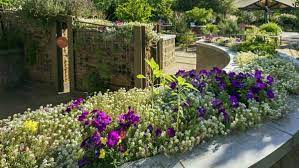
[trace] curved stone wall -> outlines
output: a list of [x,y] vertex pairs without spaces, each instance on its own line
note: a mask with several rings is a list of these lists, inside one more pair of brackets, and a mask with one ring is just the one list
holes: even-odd
[[203,69],[210,70],[216,67],[223,69],[227,67],[230,64],[231,60],[229,53],[225,50],[213,44],[202,42],[197,42],[197,60],[196,67],[197,71],[199,71]]

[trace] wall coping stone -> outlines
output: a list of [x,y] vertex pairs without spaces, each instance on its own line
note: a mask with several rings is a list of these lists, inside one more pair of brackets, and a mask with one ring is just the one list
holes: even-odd
[[[260,125],[255,128],[252,128],[244,132],[234,132],[227,136],[218,136],[212,139],[208,142],[203,143],[197,146],[191,151],[185,153],[168,156],[162,154],[148,158],[142,159],[122,165],[121,168],[153,168],[151,167],[160,168],[199,168],[201,167],[206,168],[244,168],[248,167],[257,168],[263,168],[270,167],[280,160],[296,146],[299,145],[299,107],[296,107],[296,111],[286,114],[285,118],[275,121],[270,121]],[[224,47],[211,43],[207,43],[203,41],[198,41],[197,45],[206,45],[220,49],[228,53],[230,59],[230,63],[223,70],[237,70],[238,68],[234,61],[237,54],[226,47]],[[299,100],[299,96],[295,96],[296,101]]]
[[160,37],[160,39],[166,40],[175,39],[176,37],[176,35],[165,34],[161,34]]

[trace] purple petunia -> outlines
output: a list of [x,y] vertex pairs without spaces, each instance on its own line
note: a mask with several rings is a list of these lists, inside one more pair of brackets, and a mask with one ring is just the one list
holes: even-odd
[[111,117],[106,114],[105,112],[96,110],[97,111],[92,111],[95,113],[95,117],[92,122],[92,125],[96,128],[101,132],[105,131],[108,124],[109,125],[112,121]]
[[270,85],[272,85],[274,81],[274,78],[273,77],[269,75],[270,76],[267,76],[266,80],[267,78],[267,83]]
[[231,103],[234,108],[237,108],[239,106],[239,102],[237,97],[235,96],[230,96],[230,98],[229,98]]
[[247,99],[254,99],[254,94],[252,90],[249,90],[246,96]]
[[258,70],[256,70],[254,75],[257,80],[262,80],[262,71]]
[[275,97],[275,95],[273,91],[272,90],[268,90],[267,93],[267,97],[270,99],[274,99]]
[[107,145],[110,149],[111,148],[115,147],[118,143],[120,139],[120,136],[118,131],[112,131],[110,132],[109,132],[107,141]]
[[148,129],[151,134],[153,131],[153,126],[151,124],[147,127],[147,131]]
[[175,76],[178,77],[179,76],[186,77],[187,75],[186,71],[184,70],[179,70],[176,74]]
[[174,90],[175,88],[176,90],[177,84],[176,82],[171,82],[169,87]]
[[191,78],[195,78],[196,76],[197,75],[195,70],[191,70],[190,72],[189,70],[189,77]]
[[82,122],[88,117],[89,113],[88,111],[83,111],[81,115],[78,117],[78,121]]
[[96,145],[99,145],[101,143],[100,139],[101,141],[101,136],[99,132],[95,132],[91,137],[90,141],[92,141],[90,142]]
[[159,127],[158,129],[156,129],[155,133],[156,137],[160,137],[162,133],[162,131]]
[[256,88],[260,90],[262,90],[266,88],[268,86],[266,84],[261,81],[260,81],[256,83]]
[[168,128],[167,131],[167,135],[172,138],[173,137],[175,136],[175,132],[174,128]]
[[134,125],[136,126],[140,121],[140,116],[135,114],[135,113],[130,107],[128,111],[128,112],[119,116],[118,121],[121,127],[125,129],[131,127],[129,126]]
[[204,118],[206,114],[207,110],[205,108],[201,107],[200,107],[197,109],[198,115],[200,118]]
[[223,102],[222,101],[218,99],[214,99],[212,102],[213,107],[216,108],[220,108],[222,106]]
[[223,107],[220,109],[219,108],[219,113],[223,115],[225,123],[226,122],[230,121],[229,120],[229,115]]
[[82,98],[80,98],[72,102],[72,104],[68,106],[66,110],[64,111],[67,112],[68,112],[68,113],[72,111],[70,110],[72,110],[79,107],[84,101],[84,99]]

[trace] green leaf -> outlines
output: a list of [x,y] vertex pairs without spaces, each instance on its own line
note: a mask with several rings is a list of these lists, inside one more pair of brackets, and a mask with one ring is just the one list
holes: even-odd
[[182,86],[183,85],[184,85],[186,80],[182,77],[180,76],[176,79],[178,80],[178,84]]
[[142,74],[140,74],[136,76],[138,77],[136,78],[141,79],[145,79],[146,77]]

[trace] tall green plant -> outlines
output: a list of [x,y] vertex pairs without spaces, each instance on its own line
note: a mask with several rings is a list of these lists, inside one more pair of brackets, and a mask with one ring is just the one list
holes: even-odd
[[147,1],[141,0],[128,0],[127,2],[122,4],[118,6],[115,12],[116,16],[118,19],[130,22],[138,21],[139,22],[148,22],[150,18],[152,15],[153,8],[151,6]]

